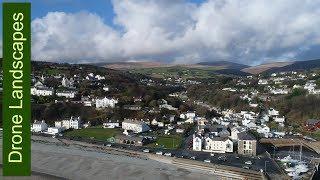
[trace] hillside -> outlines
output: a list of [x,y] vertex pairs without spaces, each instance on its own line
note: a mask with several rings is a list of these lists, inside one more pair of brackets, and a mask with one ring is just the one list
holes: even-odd
[[153,62],[149,61],[151,62],[125,62],[109,63],[105,64],[107,63],[96,64],[99,66],[102,66],[111,69],[121,70],[134,69],[153,68],[158,67],[163,67],[168,66],[168,65],[158,62]]
[[258,74],[277,67],[283,67],[291,64],[294,62],[276,62],[274,63],[269,63],[256,66],[248,67],[241,70],[243,72],[249,73],[252,74]]
[[300,61],[296,61],[292,63],[285,66],[279,67],[275,67],[270,69],[265,72],[269,73],[285,71],[302,71],[309,70],[317,68],[320,68],[320,59],[316,59],[314,60]]
[[242,69],[250,67],[250,66],[242,64],[230,62],[231,61],[215,61],[213,62],[202,62],[198,63],[198,65],[209,66],[222,66],[226,69]]

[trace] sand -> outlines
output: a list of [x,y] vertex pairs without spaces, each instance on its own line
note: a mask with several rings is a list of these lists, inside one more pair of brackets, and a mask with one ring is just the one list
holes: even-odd
[[[72,145],[70,146],[66,146],[58,143],[58,141],[51,138],[49,143],[45,137],[42,141],[42,137],[38,138],[36,142],[32,141],[32,168],[34,178],[30,179],[54,179],[57,177],[62,177],[67,179],[86,180],[142,180],[197,180],[216,179],[215,176],[204,171],[197,171],[182,169],[173,165],[160,162],[153,160],[147,160],[121,155],[108,154],[92,149]],[[0,147],[1,151],[0,153],[2,156],[2,138]],[[46,174],[56,176],[54,177],[44,175]]]

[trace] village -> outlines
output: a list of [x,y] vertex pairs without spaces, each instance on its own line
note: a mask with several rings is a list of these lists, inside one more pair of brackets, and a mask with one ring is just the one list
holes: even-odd
[[[187,80],[182,77],[172,77],[159,80],[148,76],[138,76],[137,81],[141,86],[148,88],[160,87],[169,88],[165,95],[159,95],[145,103],[149,95],[142,92],[140,96],[122,97],[121,87],[117,87],[116,83],[111,83],[107,75],[85,71],[78,74],[68,75],[61,73],[49,75],[42,73],[33,74],[31,92],[34,104],[73,104],[99,114],[99,118],[92,120],[75,113],[55,120],[40,119],[34,118],[30,129],[34,135],[43,135],[55,138],[64,138],[101,144],[110,147],[130,149],[146,153],[183,158],[200,161],[207,163],[216,163],[264,172],[280,173],[281,169],[290,177],[310,176],[319,156],[320,150],[316,136],[310,136],[304,132],[316,133],[320,125],[320,118],[307,119],[302,127],[288,122],[288,118],[278,109],[268,103],[282,96],[293,94],[318,95],[320,91],[318,74],[314,72],[281,72],[268,75],[246,76],[239,76],[235,77],[227,83],[220,83],[198,79]],[[202,86],[218,85],[216,91],[238,95],[242,104],[236,108],[221,107],[197,98],[188,90],[194,86],[198,87]],[[284,142],[295,139],[296,145]],[[82,83],[87,84],[88,89],[83,90]],[[209,92],[208,88],[201,91]],[[81,66],[76,68],[83,70]],[[303,155],[304,151],[308,155]]]

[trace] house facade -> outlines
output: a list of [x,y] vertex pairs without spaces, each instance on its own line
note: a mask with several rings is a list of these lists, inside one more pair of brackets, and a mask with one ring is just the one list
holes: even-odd
[[229,138],[221,137],[208,137],[204,138],[204,147],[203,151],[218,153],[234,152],[233,151],[233,143]]
[[257,142],[257,140],[251,135],[245,132],[241,132],[243,133],[239,133],[238,136],[239,140],[238,141],[238,154],[253,156],[256,156]]

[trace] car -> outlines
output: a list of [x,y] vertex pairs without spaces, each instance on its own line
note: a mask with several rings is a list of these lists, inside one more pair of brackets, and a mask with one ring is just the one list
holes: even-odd
[[209,163],[211,163],[211,160],[207,159],[205,159],[204,162]]
[[219,155],[218,160],[225,161],[226,161],[226,156],[220,156]]
[[109,144],[104,145],[107,147],[111,147],[113,145]]
[[161,155],[164,154],[160,151],[157,151],[156,153],[157,155]]
[[148,153],[151,151],[148,149],[144,149],[143,152]]
[[245,164],[248,165],[252,165],[252,162],[250,161],[246,161]]
[[210,156],[214,157],[212,156],[216,155],[214,153],[210,153]]
[[169,156],[173,155],[169,152],[168,152],[163,155],[167,156]]
[[250,169],[250,166],[243,166],[244,169]]
[[190,159],[195,160],[196,158],[197,157],[194,156],[190,157]]

